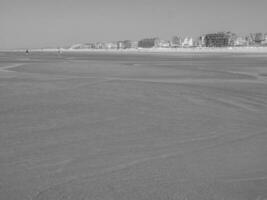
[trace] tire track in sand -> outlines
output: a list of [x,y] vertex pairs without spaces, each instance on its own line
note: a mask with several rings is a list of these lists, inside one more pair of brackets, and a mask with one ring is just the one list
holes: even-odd
[[8,69],[14,68],[25,65],[25,63],[19,63],[15,64],[9,65],[2,67],[0,67],[0,72],[16,72]]

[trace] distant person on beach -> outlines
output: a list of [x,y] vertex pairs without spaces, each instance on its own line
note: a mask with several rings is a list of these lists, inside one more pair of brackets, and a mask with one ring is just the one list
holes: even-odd
[[61,48],[58,48],[58,54],[62,54],[62,52]]
[[29,50],[27,48],[25,53],[28,55],[29,54]]

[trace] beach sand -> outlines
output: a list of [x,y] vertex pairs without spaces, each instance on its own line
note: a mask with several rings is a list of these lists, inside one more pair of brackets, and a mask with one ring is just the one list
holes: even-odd
[[79,53],[63,52],[62,54],[33,52],[28,55],[13,52],[0,54],[0,200],[54,200],[58,199],[105,200],[227,200],[266,200],[267,196],[267,75],[267,58],[265,54],[175,54],[139,54]]

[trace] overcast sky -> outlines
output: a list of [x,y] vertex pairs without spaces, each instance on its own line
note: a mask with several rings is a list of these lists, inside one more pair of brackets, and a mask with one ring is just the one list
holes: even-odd
[[195,37],[201,34],[220,31],[231,31],[241,34],[253,32],[267,32],[267,28],[266,24],[267,18],[267,0],[0,0],[0,49],[25,48],[54,47],[87,42],[120,40],[129,39],[136,40],[147,37],[152,37],[157,36],[163,39],[169,39],[174,35],[187,36],[191,36]]

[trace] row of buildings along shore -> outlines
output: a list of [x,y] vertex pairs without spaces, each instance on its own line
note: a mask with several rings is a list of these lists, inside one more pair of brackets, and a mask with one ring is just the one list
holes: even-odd
[[111,42],[100,42],[80,44],[72,45],[69,49],[126,49],[149,48],[181,48],[204,47],[231,47],[254,46],[267,46],[267,33],[256,33],[250,34],[246,36],[238,36],[237,34],[230,32],[216,32],[218,33],[213,33],[202,35],[194,40],[192,37],[185,37],[173,36],[171,40],[163,40],[157,37],[153,38],[147,38],[136,41],[127,40]]

